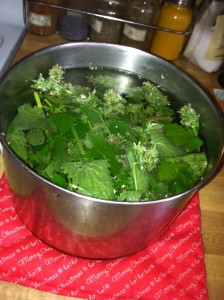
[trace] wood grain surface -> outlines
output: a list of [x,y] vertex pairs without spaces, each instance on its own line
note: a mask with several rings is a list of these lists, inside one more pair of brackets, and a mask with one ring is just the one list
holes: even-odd
[[[205,254],[205,260],[207,276],[207,283],[209,295],[209,300],[219,300],[224,299],[224,168],[222,168],[216,177],[200,191],[201,223],[204,246]],[[78,298],[65,297],[43,292],[18,285],[0,281],[0,299],[9,300],[61,300],[76,299]],[[42,36],[34,35],[29,33],[24,40],[15,58],[14,62],[31,53],[32,52],[50,45],[52,45],[67,42],[56,34],[49,36]],[[213,88],[222,88],[219,84],[217,80],[218,73],[208,74],[190,63],[182,57],[174,63],[179,67],[184,70],[201,84],[204,88],[208,89],[210,93],[214,95]],[[1,155],[0,158],[0,172],[2,173],[4,169]],[[220,101],[216,100],[224,112],[224,101]]]

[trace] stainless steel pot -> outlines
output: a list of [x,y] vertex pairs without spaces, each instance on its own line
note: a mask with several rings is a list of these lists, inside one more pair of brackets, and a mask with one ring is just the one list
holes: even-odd
[[[199,85],[188,76],[168,62],[136,49],[118,45],[89,43],[72,43],[44,49],[33,54],[22,60],[9,70],[0,83],[0,111],[1,141],[3,148],[3,155],[5,170],[9,184],[15,195],[15,205],[18,213],[25,225],[38,237],[52,246],[64,252],[74,255],[89,258],[111,258],[129,255],[146,247],[158,239],[166,230],[175,219],[193,195],[215,176],[223,162],[224,136],[223,118],[220,111],[211,98]],[[172,95],[174,108],[178,109],[181,105],[191,102],[200,114],[202,124],[200,133],[205,141],[208,160],[208,166],[203,180],[184,193],[176,196],[151,202],[133,203],[122,203],[97,199],[73,193],[49,182],[29,168],[11,151],[4,138],[4,133],[15,114],[19,105],[26,102],[31,102],[33,98],[29,87],[33,79],[38,77],[39,73],[46,74],[51,66],[58,64],[65,68],[94,67],[110,68],[132,72],[159,85]]]

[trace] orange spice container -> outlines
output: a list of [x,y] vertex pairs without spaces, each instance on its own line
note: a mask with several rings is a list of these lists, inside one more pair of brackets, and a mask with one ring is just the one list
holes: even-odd
[[159,27],[177,31],[179,32],[183,32],[183,34],[174,33],[161,30],[156,30],[153,36],[150,48],[150,52],[167,60],[176,60],[179,56],[186,40],[186,35],[184,34],[190,27],[192,23],[193,17],[193,10],[194,0],[171,0],[166,2],[162,8],[159,17],[157,25]]
[[52,34],[56,32],[57,20],[57,14],[58,16],[57,8],[51,7],[46,5],[42,5],[37,3],[33,3],[33,2],[37,2],[47,4],[58,5],[60,0],[45,0],[37,1],[39,0],[35,0],[33,1],[28,1],[26,2],[27,8],[26,6],[27,14],[27,28],[29,32],[40,35],[48,35]]

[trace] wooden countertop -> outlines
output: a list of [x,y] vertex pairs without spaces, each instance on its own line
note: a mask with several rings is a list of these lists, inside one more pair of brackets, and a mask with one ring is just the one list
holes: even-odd
[[[222,168],[218,175],[206,186],[200,191],[201,221],[202,232],[205,251],[205,260],[207,275],[207,281],[209,296],[209,300],[218,300],[223,299],[224,291],[224,215],[224,168]],[[6,300],[62,300],[73,299],[70,297],[65,297],[39,291],[21,286],[0,281],[0,298]],[[49,36],[41,36],[30,34],[28,34],[24,40],[16,56],[14,61],[17,61],[26,55],[38,49],[48,46],[67,42],[57,35],[57,34]],[[198,81],[213,94],[213,88],[222,88],[217,81],[217,73],[208,74],[190,63],[188,63],[183,57],[175,62],[176,65],[184,70]],[[0,156],[0,173],[4,170],[2,159]],[[224,111],[224,101],[218,101],[223,111]]]

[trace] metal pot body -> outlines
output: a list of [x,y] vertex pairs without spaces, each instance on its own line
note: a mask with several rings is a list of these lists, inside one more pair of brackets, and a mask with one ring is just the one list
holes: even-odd
[[4,134],[1,134],[1,141],[3,148],[3,157],[6,174],[9,184],[15,195],[15,205],[18,213],[24,223],[36,236],[52,246],[66,253],[87,258],[102,259],[120,257],[134,253],[143,249],[158,239],[176,218],[193,195],[215,176],[223,161],[224,130],[221,112],[205,91],[187,75],[169,63],[152,55],[136,49],[118,45],[91,43],[72,43],[44,49],[33,54],[22,60],[9,70],[0,83],[0,118],[1,132],[4,133],[15,114],[19,105],[26,102],[32,102],[33,97],[29,88],[33,79],[38,77],[39,73],[46,74],[53,65],[58,64],[65,68],[95,67],[110,68],[131,72],[155,83],[172,95],[172,104],[177,110],[181,105],[191,102],[201,116],[201,129],[200,134],[205,141],[207,154],[209,163],[203,180],[185,193],[172,197],[149,202],[129,203],[101,200],[73,193],[49,182],[29,168],[11,151],[4,139]]

